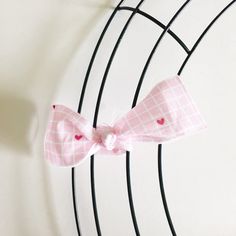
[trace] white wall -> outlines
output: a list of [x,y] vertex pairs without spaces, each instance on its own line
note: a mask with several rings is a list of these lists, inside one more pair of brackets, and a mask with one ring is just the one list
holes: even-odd
[[[43,137],[50,104],[60,103],[76,110],[88,63],[98,37],[112,10],[118,1],[47,0],[41,1],[31,1],[1,0],[0,17],[0,184],[0,235],[9,236],[50,236],[77,235],[72,207],[70,169],[53,167],[43,160]],[[236,172],[235,139],[234,134],[236,113],[234,107],[235,96],[236,40],[235,26],[236,14],[235,3],[214,25],[196,50],[182,73],[182,79],[189,89],[208,123],[208,131],[164,145],[163,150],[163,168],[167,199],[177,234],[183,236],[236,236],[236,191],[235,184]],[[136,16],[124,37],[110,71],[104,91],[98,122],[109,123],[130,109],[135,89],[143,66],[154,44],[163,30],[140,16]],[[102,234],[106,236],[135,235],[133,228],[128,205],[125,173],[125,156],[95,156],[95,170],[98,210]],[[134,202],[141,235],[170,235],[161,200],[157,176],[157,144],[143,144],[135,145],[135,149],[131,156],[131,173]],[[191,48],[206,26],[213,18],[229,1],[223,0],[192,0],[170,28]],[[82,112],[92,123],[97,95],[106,63],[117,38],[130,13],[123,11],[116,16],[104,40],[94,65],[88,85]],[[167,33],[155,54],[144,81],[140,96],[140,100],[159,81],[176,73],[186,55],[182,49]],[[89,163],[89,159],[77,168],[77,186],[80,224],[82,235],[96,236],[91,200]],[[166,24],[184,1],[145,0],[142,9]],[[135,5],[138,1],[128,0],[124,5]]]

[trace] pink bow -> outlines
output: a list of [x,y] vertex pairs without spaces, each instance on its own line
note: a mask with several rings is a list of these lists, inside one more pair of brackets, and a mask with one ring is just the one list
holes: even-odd
[[179,77],[175,77],[163,81],[157,84],[148,95],[136,106],[116,122],[113,126],[103,125],[93,128],[89,121],[88,121],[79,114],[62,105],[54,105],[46,133],[44,147],[46,159],[56,165],[63,166],[74,166],[80,163],[88,157],[96,153],[121,154],[132,149],[133,142],[140,141],[153,141],[160,143],[197,131],[206,127],[206,124],[189,94],[187,92]]

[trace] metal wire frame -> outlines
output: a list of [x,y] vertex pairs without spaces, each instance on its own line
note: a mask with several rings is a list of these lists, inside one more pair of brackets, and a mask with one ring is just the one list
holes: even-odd
[[[125,33],[137,10],[143,4],[144,0],[140,0],[135,9],[130,16],[127,21],[122,30],[114,47],[111,54],[106,67],[99,90],[97,101],[95,109],[93,125],[95,129],[96,128],[99,110],[102,96],[105,85],[106,80],[111,66],[116,53],[122,39]],[[97,233],[99,236],[101,235],[101,231],[99,221],[97,209],[96,198],[95,188],[94,171],[94,155],[92,155],[90,161],[90,165],[91,183],[92,201],[93,205],[94,215],[96,225]],[[129,193],[129,197],[130,199],[130,195]],[[132,199],[132,194],[131,197]]]
[[[176,19],[180,13],[186,6],[190,1],[191,0],[187,0],[177,11],[168,23],[157,40],[146,62],[138,82],[134,96],[132,106],[132,108],[136,106],[136,105],[141,88],[142,84],[148,68],[156,50],[169,28]],[[126,151],[126,172],[127,186],[130,206],[133,223],[136,235],[138,236],[140,235],[134,209],[132,195],[131,184],[130,165],[130,153]],[[174,232],[174,228],[170,217],[169,215],[168,219],[169,225]]]
[[[156,24],[163,29],[167,28],[166,27],[165,25],[155,18],[147,13],[139,9],[137,10],[137,14],[138,14],[146,18]],[[168,29],[167,32],[168,33],[174,38],[185,51],[187,53],[189,53],[190,50],[188,48],[185,44],[172,30]],[[119,10],[123,10],[134,11],[135,8],[126,6],[122,6],[117,9]]]
[[[87,86],[88,81],[93,64],[98,51],[102,41],[106,33],[120,6],[124,1],[125,0],[121,0],[113,11],[106,24],[98,40],[94,50],[88,66],[86,74],[84,80],[78,106],[77,112],[80,113],[81,113],[85,94]],[[73,205],[74,215],[76,226],[78,236],[81,236],[81,233],[79,225],[78,211],[76,210],[78,209],[76,199],[76,190],[75,188],[76,184],[75,179],[76,169],[73,167],[71,171],[72,191],[72,195]]]
[[[111,22],[118,10],[129,10],[133,11],[132,15],[127,22],[120,36],[111,56],[112,58],[110,64],[108,63],[103,79],[105,78],[104,83],[102,83],[100,88],[98,97],[100,101],[98,102],[95,110],[94,123],[94,127],[96,127],[96,122],[103,89],[105,85],[105,81],[108,74],[111,63],[116,51],[123,36],[131,20],[136,13],[138,13],[146,17],[156,23],[161,27],[165,29],[162,34],[164,35],[167,32],[182,46],[188,55],[187,56],[180,68],[178,75],[180,75],[184,67],[190,58],[192,54],[196,48],[207,32],[221,15],[234,3],[236,2],[236,0],[233,0],[215,17],[203,32],[194,45],[190,51],[185,45],[173,32],[169,30],[169,27],[165,26],[161,23],[151,16],[143,12],[138,8],[142,3],[144,1],[140,1],[136,8],[124,7],[120,7],[123,1],[119,3],[113,12],[106,25],[100,37],[96,46],[87,70],[86,76],[84,81],[79,104],[78,112],[80,112],[82,108],[82,105],[87,83],[92,66],[98,50],[102,40]],[[158,147],[158,172],[161,194],[166,215],[171,231],[174,236],[176,235],[170,216],[166,200],[163,181],[162,166],[162,146],[161,143]],[[101,235],[101,232],[98,218],[96,200],[95,190],[94,173],[94,156],[91,159],[91,169],[90,167],[91,175],[91,187],[93,204],[94,210],[94,214],[97,232],[98,235]],[[72,190],[74,211],[76,224],[78,235],[81,235],[79,227],[77,209],[76,203],[75,180],[75,170],[76,169],[72,168]],[[133,210],[134,215],[132,217],[136,235],[140,235],[138,227],[137,223],[135,213]],[[150,55],[154,53],[153,49]],[[131,200],[132,198],[132,191],[131,193]],[[131,208],[131,215],[132,213],[132,206]],[[186,1],[186,5],[187,3],[190,1]],[[92,194],[94,190],[94,195]],[[129,197],[130,199],[130,192]]]
[[[166,199],[164,185],[163,181],[162,164],[162,144],[159,144],[158,147],[158,173],[160,189],[162,197],[163,204],[168,222],[169,222],[170,229],[172,233],[173,236],[177,236],[176,232],[172,223],[168,207]],[[224,8],[220,11],[217,15],[209,24],[197,40],[188,54],[181,66],[177,74],[180,75],[181,75],[182,72],[187,63],[195,50],[203,38],[209,30],[213,25],[228,8],[233,5],[236,1],[236,0],[233,0]]]

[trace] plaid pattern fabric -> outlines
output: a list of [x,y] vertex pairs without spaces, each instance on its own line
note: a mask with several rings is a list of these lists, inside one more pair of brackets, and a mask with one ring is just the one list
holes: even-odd
[[154,141],[158,143],[162,143],[200,130],[206,127],[206,124],[195,104],[178,76],[165,80],[157,84],[148,95],[147,97],[120,119],[112,126],[98,126],[95,130],[90,123],[79,114],[62,105],[53,106],[51,115],[45,137],[44,148],[45,156],[51,163],[61,166],[74,166],[78,164],[87,157],[97,153],[121,154],[132,149],[132,143],[139,141]]

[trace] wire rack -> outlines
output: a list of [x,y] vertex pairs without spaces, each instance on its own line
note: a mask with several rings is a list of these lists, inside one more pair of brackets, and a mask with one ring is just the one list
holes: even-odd
[[[143,82],[151,61],[161,41],[167,33],[182,47],[186,54],[185,58],[177,73],[180,76],[186,65],[196,49],[206,34],[214,24],[222,15],[225,12],[236,2],[236,0],[230,2],[214,17],[198,38],[190,49],[186,45],[170,28],[173,23],[178,17],[181,12],[185,9],[191,0],[185,1],[183,5],[179,7],[179,8],[170,20],[166,25],[146,12],[141,10],[142,4],[146,1],[144,0],[137,1],[136,7],[125,6],[125,0],[121,0],[113,10],[99,37],[89,62],[83,84],[78,107],[78,113],[82,112],[83,103],[87,85],[90,75],[90,73],[93,67],[96,56],[104,37],[114,18],[119,15],[119,12],[124,11],[129,11],[130,15],[123,27],[108,60],[101,82],[97,97],[97,99],[94,114],[93,125],[96,129],[100,105],[107,78],[115,56],[121,42],[130,24],[137,14],[149,20],[158,27],[162,29],[162,32],[157,39],[144,65],[137,84],[132,103],[131,108],[136,105]],[[175,236],[177,235],[167,202],[167,198],[165,192],[163,177],[162,162],[162,153],[163,145],[159,144],[157,149],[158,173],[161,196],[164,209],[167,221],[172,235]],[[140,236],[139,223],[137,220],[135,212],[135,206],[133,201],[130,162],[131,153],[126,151],[126,179],[128,198],[130,211],[130,215],[132,219],[134,231],[136,236]],[[90,160],[90,175],[91,191],[93,211],[97,235],[102,236],[102,230],[100,224],[96,196],[96,181],[94,173],[95,169],[95,159],[93,154]],[[72,168],[71,173],[72,194],[74,215],[76,226],[78,236],[82,235],[80,228],[78,213],[79,205],[79,199],[77,199],[76,190],[76,180],[75,178],[76,168]]]

